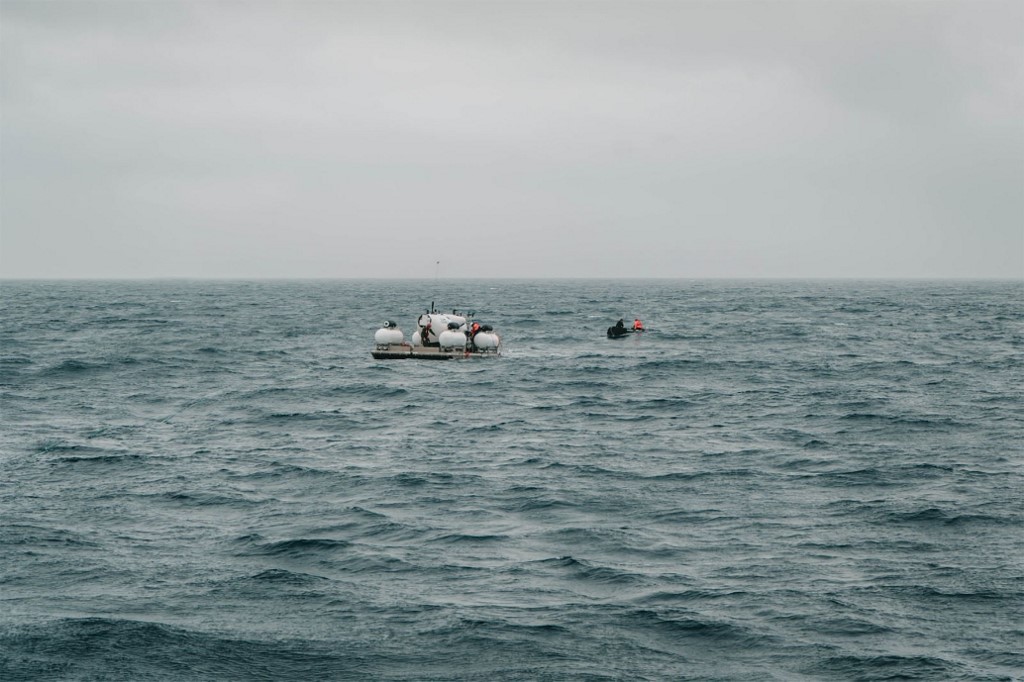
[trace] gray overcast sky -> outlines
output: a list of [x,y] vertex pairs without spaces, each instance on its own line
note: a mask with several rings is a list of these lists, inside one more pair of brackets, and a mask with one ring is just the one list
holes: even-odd
[[1024,277],[1024,3],[987,1],[458,2],[54,1],[0,0],[0,271],[3,277],[434,277],[437,260],[441,277]]

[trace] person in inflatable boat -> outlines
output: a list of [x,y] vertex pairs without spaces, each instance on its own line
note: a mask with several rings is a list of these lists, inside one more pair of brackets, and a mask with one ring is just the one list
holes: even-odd
[[633,323],[633,327],[632,327],[634,331],[644,331],[644,326],[640,319],[636,318]]

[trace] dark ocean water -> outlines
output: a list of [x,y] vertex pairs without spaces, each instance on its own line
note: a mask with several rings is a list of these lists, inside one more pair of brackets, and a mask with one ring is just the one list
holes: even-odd
[[[1010,282],[459,281],[215,282],[6,282],[0,285],[0,679],[745,680],[1020,679],[1024,674],[1024,466],[1024,283]],[[504,335],[504,357],[446,362],[374,361],[372,335],[385,318],[406,330],[431,302],[473,311]],[[612,342],[603,333],[617,318],[642,316],[651,332]]]

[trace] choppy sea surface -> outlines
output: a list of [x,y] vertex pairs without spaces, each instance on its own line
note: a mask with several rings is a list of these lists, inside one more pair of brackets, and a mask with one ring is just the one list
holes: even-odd
[[[1024,282],[672,281],[433,281],[3,282],[0,298],[0,679],[668,680],[1009,680],[1024,677],[1024,455]],[[431,303],[471,311],[503,335],[503,357],[442,362],[378,361],[370,356],[373,332],[388,318],[408,332]],[[604,329],[619,318],[641,317],[651,331],[616,341]]]

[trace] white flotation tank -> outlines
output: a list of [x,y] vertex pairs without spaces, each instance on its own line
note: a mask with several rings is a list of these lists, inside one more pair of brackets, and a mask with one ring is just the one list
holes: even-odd
[[374,340],[377,345],[400,344],[404,342],[404,335],[394,322],[386,321],[384,326],[376,331],[374,336]]
[[500,343],[500,336],[492,331],[482,331],[477,333],[473,339],[473,343],[475,347],[481,350],[498,350]]
[[467,338],[464,332],[456,329],[445,329],[440,335],[438,339],[441,349],[452,348],[464,349],[467,342]]

